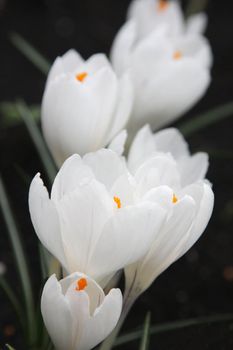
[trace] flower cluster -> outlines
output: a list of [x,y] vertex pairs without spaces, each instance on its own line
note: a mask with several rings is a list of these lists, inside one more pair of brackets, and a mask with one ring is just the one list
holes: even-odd
[[[211,64],[211,52],[207,41],[202,34],[206,21],[204,14],[194,16],[185,21],[177,1],[153,0],[135,0],[131,3],[127,21],[120,30],[113,44],[111,56],[113,67],[104,54],[94,55],[86,61],[72,49],[54,62],[48,77],[42,103],[42,130],[49,148],[59,168],[50,196],[38,173],[33,179],[29,193],[29,205],[32,222],[39,239],[51,254],[60,262],[64,278],[59,281],[53,274],[46,283],[42,294],[41,309],[44,321],[55,347],[60,350],[71,349],[91,349],[106,338],[116,325],[123,311],[171,264],[187,252],[204,231],[212,213],[214,198],[210,183],[205,178],[208,167],[208,156],[204,153],[190,154],[188,146],[180,132],[174,128],[165,129],[153,134],[152,130],[160,127],[181,115],[203,95],[209,83],[209,68]],[[106,296],[105,292],[117,273],[123,269],[125,273],[125,284],[124,301],[119,289],[112,288]],[[125,144],[127,134],[124,128],[128,130],[129,136],[127,156]]]

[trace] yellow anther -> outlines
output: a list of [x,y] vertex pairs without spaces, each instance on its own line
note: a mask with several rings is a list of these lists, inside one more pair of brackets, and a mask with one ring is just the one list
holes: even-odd
[[76,79],[81,82],[83,82],[87,76],[89,74],[87,72],[83,72],[81,73],[80,73],[76,75]]
[[76,284],[76,291],[81,291],[85,289],[87,285],[87,280],[84,278],[82,278],[78,280]]
[[120,209],[121,207],[121,201],[119,197],[114,196],[114,200],[117,205],[117,208]]
[[178,60],[182,58],[182,54],[181,51],[178,50],[173,53],[173,58],[174,60]]
[[169,4],[170,3],[166,0],[159,0],[158,5],[158,11],[162,12],[162,11],[166,10]]
[[172,203],[175,204],[178,200],[178,199],[175,194],[173,194]]

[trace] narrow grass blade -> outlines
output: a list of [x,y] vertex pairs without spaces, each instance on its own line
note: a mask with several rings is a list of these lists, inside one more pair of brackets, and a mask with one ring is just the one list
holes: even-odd
[[24,318],[24,314],[22,306],[19,301],[16,295],[11,287],[8,283],[6,279],[2,276],[0,276],[0,286],[8,298],[12,305],[16,313],[20,323],[23,328],[24,328],[25,322]]
[[140,345],[139,350],[148,350],[149,348],[149,344],[150,330],[151,314],[149,311],[146,316],[142,333],[142,336]]
[[21,36],[19,34],[15,33],[11,33],[10,36],[10,40],[15,47],[44,74],[47,75],[51,65],[48,60],[41,55],[32,45]]
[[15,350],[13,347],[8,344],[6,344],[7,349],[10,350]]
[[8,199],[1,176],[0,177],[0,206],[5,220],[14,254],[14,255],[22,286],[26,309],[28,332],[28,338],[30,343],[34,343],[36,335],[35,316],[33,296],[32,288],[28,269],[25,254],[21,242],[19,233],[12,213]]
[[51,183],[52,184],[57,172],[57,170],[50,155],[40,131],[38,126],[32,116],[31,112],[29,108],[25,103],[24,101],[18,101],[16,104],[18,112],[25,124],[27,128],[33,142],[37,150],[48,176]]
[[[22,122],[22,118],[20,117],[17,109],[15,103],[11,102],[6,102],[6,101],[0,103],[0,109],[1,117],[0,126],[5,128],[21,124]],[[40,109],[38,105],[31,105],[30,107],[31,113],[33,118],[37,121],[39,120],[40,113]]]
[[[215,315],[213,316],[196,318],[173,322],[167,323],[160,325],[155,325],[150,327],[150,335],[157,334],[170,331],[186,328],[194,326],[198,326],[222,322],[233,321],[233,314],[225,314],[221,315]],[[122,345],[127,343],[133,341],[137,340],[141,338],[143,333],[142,329],[140,329],[128,333],[121,336],[117,338],[116,342],[114,343],[114,347]]]
[[192,118],[191,120],[184,123],[180,125],[179,129],[185,136],[189,136],[194,133],[203,129],[206,127],[223,120],[229,117],[233,117],[233,102],[229,102],[229,103],[223,105],[215,108],[200,115]]

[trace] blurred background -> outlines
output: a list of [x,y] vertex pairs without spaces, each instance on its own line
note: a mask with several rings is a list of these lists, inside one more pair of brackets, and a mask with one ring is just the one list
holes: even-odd
[[[71,48],[75,48],[86,58],[97,52],[108,53],[115,34],[124,21],[129,1],[125,0],[7,0],[0,0],[0,169],[22,237],[35,290],[40,287],[37,239],[29,218],[27,198],[30,179],[39,171],[45,176],[43,167],[26,127],[21,123],[10,125],[5,121],[6,101],[13,102],[20,97],[30,105],[39,105],[42,97],[46,76],[29,61],[12,43],[15,33],[19,34],[36,48],[50,62]],[[134,329],[142,324],[147,311],[152,311],[152,325],[198,317],[198,325],[155,333],[150,340],[150,349],[166,350],[197,349],[225,350],[233,349],[233,321],[206,322],[202,323],[200,318],[217,314],[233,313],[233,135],[233,118],[229,117],[187,135],[187,139],[193,152],[202,150],[210,153],[210,167],[208,178],[212,182],[216,198],[214,214],[205,233],[195,246],[182,258],[161,275],[150,289],[142,295],[129,316],[123,331]],[[212,72],[212,83],[206,95],[197,106],[174,125],[180,127],[202,113],[233,100],[233,5],[231,1],[209,0],[207,8],[209,22],[207,36],[213,49],[214,61]],[[14,313],[4,294],[0,288],[0,349],[7,341],[19,350],[24,348]],[[0,213],[0,271],[6,267],[5,275],[17,293],[19,282],[16,275],[13,255],[2,215]],[[122,349],[137,349],[137,341],[128,343]],[[184,9],[189,1],[182,1]]]

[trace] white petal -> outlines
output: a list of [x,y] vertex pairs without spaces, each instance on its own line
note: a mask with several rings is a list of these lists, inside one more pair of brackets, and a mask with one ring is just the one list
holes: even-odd
[[57,201],[61,200],[64,195],[71,193],[75,190],[75,188],[86,183],[90,182],[94,177],[92,170],[87,166],[79,155],[75,154],[66,160],[59,171],[54,181],[52,188],[51,194],[51,198],[53,201]]
[[78,52],[73,49],[68,50],[63,56],[56,58],[56,59],[51,68],[49,72],[49,73],[46,84],[47,85],[57,77],[62,74],[70,73],[77,69],[79,65],[80,65],[84,62],[82,58],[79,54]]
[[111,142],[107,148],[115,152],[120,156],[124,153],[124,149],[127,136],[127,132],[126,130],[122,130]]
[[200,13],[190,16],[187,20],[186,28],[187,34],[202,34],[206,31],[207,23],[208,25],[208,20],[207,15],[203,12],[201,13]]
[[189,35],[181,36],[173,40],[174,50],[177,50],[181,52],[183,56],[192,58],[202,66],[208,68],[210,68],[213,62],[213,56],[212,51],[210,45],[208,41],[204,36],[196,34],[191,34]]
[[63,243],[62,241],[58,214],[54,204],[49,198],[47,190],[43,184],[38,173],[34,178],[31,184],[29,192],[29,208],[32,222],[39,239],[46,248],[60,261],[64,268],[66,268],[66,260],[64,254]]
[[100,53],[92,55],[85,63],[85,67],[86,65],[87,70],[93,73],[96,72],[101,69],[105,67],[107,67],[111,69],[111,66],[109,61],[106,55],[101,53]]
[[[198,64],[193,59],[185,58],[178,61],[172,61],[168,62],[164,65],[160,75],[157,75],[157,79],[146,79],[143,94],[141,94],[141,86],[137,86],[137,90],[133,112],[128,129],[128,131],[137,129],[146,123],[150,124],[153,130],[161,127],[174,120],[180,116],[193,106],[204,94],[209,84],[210,80],[209,72]],[[151,71],[150,76],[154,73]]]
[[72,320],[71,311],[68,303],[62,292],[61,287],[54,274],[48,280],[45,285],[43,291],[41,301],[41,310],[43,318],[45,324],[49,334],[57,350],[72,349]]
[[118,90],[118,94],[116,100],[116,104],[114,113],[114,117],[112,121],[112,124],[108,132],[107,140],[111,141],[113,137],[121,130],[125,127],[129,119],[132,109],[134,96],[133,95],[133,87],[128,73],[126,73],[119,79]]
[[[165,211],[157,205],[152,203],[144,203],[139,205],[131,207],[127,207],[117,210],[116,214],[106,223],[104,230],[98,241],[94,252],[90,262],[90,269],[93,271],[91,275],[106,275],[118,270],[131,263],[137,260],[145,254],[149,247],[153,239],[160,227],[164,219]],[[103,264],[103,260],[108,262],[108,264]]]
[[135,179],[138,185],[137,191],[142,195],[143,195],[149,190],[157,186],[167,185],[172,188],[176,188],[180,186],[180,176],[177,167],[176,163],[171,156],[164,154],[154,156],[150,158],[141,165],[137,170],[135,174]]
[[177,159],[183,156],[188,156],[189,154],[188,146],[183,136],[178,129],[172,128],[168,128],[160,131],[153,134],[148,124],[143,126],[136,135],[129,150],[128,161],[129,168],[133,171],[139,166],[146,160],[150,157],[157,152],[171,153],[174,158]]
[[189,194],[195,200],[197,209],[196,212],[196,216],[194,224],[191,230],[187,241],[180,255],[182,255],[190,249],[196,241],[197,241],[204,231],[210,219],[213,210],[214,202],[214,195],[210,185],[205,183],[201,182],[190,186],[184,189],[185,193]]
[[180,160],[178,164],[181,175],[181,182],[183,187],[184,187],[190,184],[204,179],[208,169],[209,163],[208,158],[208,154],[203,152],[199,152],[190,157],[184,157],[184,158]]
[[53,83],[50,84],[43,97],[42,106],[42,130],[47,143],[59,167],[67,157],[75,153],[83,154],[101,148],[107,144],[106,133],[111,124],[116,101],[117,91],[117,80],[115,75],[111,69],[107,68],[103,68],[92,76],[88,76],[85,81],[81,83],[76,80],[75,75],[70,77],[66,76],[62,76]]
[[127,171],[124,159],[120,157],[114,152],[109,149],[100,149],[102,150],[85,155],[83,159],[85,163],[91,168],[97,180],[105,185],[107,189],[110,189],[118,177],[127,172]]
[[158,233],[147,255],[140,261],[134,265],[130,266],[128,270],[126,268],[126,275],[128,288],[132,281],[132,277],[136,272],[136,278],[135,283],[141,291],[146,290],[158,275],[164,271],[171,264],[178,258],[181,250],[184,246],[188,237],[188,233],[193,221],[195,213],[195,204],[191,197],[185,196],[174,205],[173,213]]
[[103,302],[95,312],[95,313],[87,322],[83,329],[81,342],[76,345],[76,349],[81,350],[88,350],[94,347],[106,338],[115,327],[119,319],[121,313],[122,305],[122,297],[121,293],[119,289],[112,289],[109,293],[105,298]]
[[79,187],[71,194],[65,196],[62,200],[57,203],[57,209],[59,213],[60,222],[63,241],[68,267],[68,272],[71,273],[77,271],[81,271],[95,278],[87,269],[89,260],[97,241],[102,233],[103,228],[106,222],[113,213],[114,201],[108,194],[104,186],[94,180],[90,183]]
[[121,28],[117,34],[115,38],[112,46],[110,55],[111,59],[111,61],[116,72],[120,75],[128,68],[130,64],[131,52],[132,51],[134,42],[136,38],[136,24],[133,20],[131,21],[127,21]]
[[156,151],[155,147],[154,138],[151,130],[149,125],[146,125],[140,129],[133,140],[133,141],[129,150],[128,159],[128,165],[129,169],[133,172],[135,172],[138,167],[149,157]]

